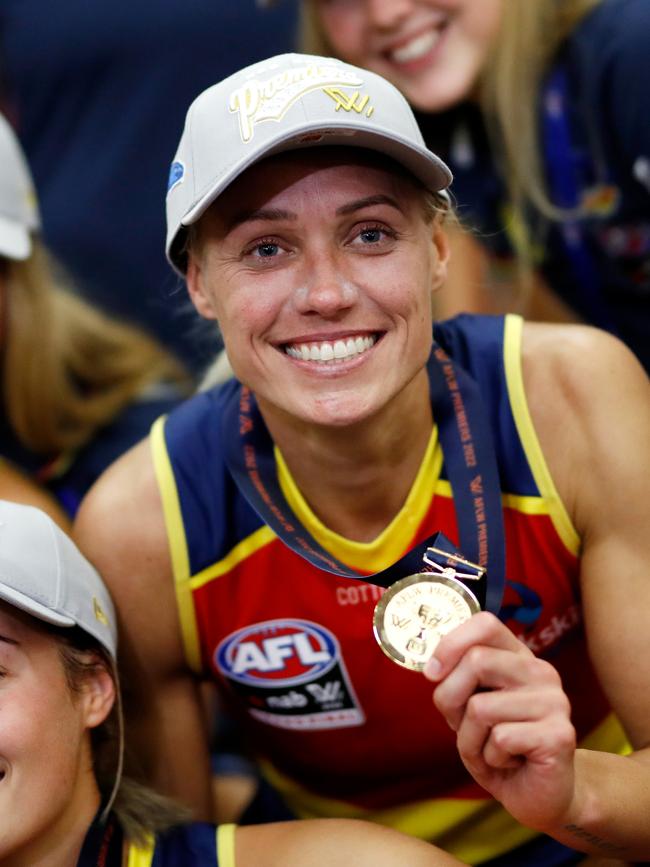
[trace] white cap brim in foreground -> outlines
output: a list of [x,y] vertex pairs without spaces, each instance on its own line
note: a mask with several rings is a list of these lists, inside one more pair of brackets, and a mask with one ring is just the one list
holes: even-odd
[[334,59],[298,54],[283,54],[247,67],[203,92],[190,106],[181,140],[171,168],[167,199],[167,257],[181,276],[185,267],[183,248],[186,228],[194,223],[230,184],[252,165],[269,156],[286,151],[333,145],[369,149],[386,155],[404,166],[429,190],[440,193],[451,183],[452,175],[445,163],[427,148],[410,106],[400,92],[382,77]]

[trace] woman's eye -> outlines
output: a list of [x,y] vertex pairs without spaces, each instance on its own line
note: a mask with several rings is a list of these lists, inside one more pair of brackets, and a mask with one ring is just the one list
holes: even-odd
[[253,252],[262,258],[269,258],[278,254],[280,248],[278,244],[270,242],[264,242],[255,246]]
[[371,244],[376,243],[381,240],[383,235],[382,231],[378,228],[369,228],[363,230],[360,234],[361,240],[365,243]]
[[244,249],[243,256],[249,260],[253,260],[253,262],[259,262],[273,260],[281,256],[285,251],[285,247],[277,240],[271,238],[258,240],[251,243]]
[[384,226],[370,225],[361,228],[358,232],[354,240],[355,242],[364,246],[384,246],[386,243],[395,238],[395,234]]

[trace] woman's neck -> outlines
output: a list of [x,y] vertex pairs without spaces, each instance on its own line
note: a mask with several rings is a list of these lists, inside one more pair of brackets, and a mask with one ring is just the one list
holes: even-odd
[[87,790],[80,798],[77,792],[52,825],[37,838],[29,842],[23,847],[2,860],[3,867],[77,867],[78,862],[87,832],[100,805],[100,794],[93,780],[91,790]]
[[312,510],[329,529],[351,540],[366,542],[375,539],[393,519],[405,502],[421,464],[432,430],[432,419],[426,370],[417,382],[413,382],[396,401],[379,414],[348,427],[340,428],[291,423],[286,424],[274,413],[260,407],[272,437],[282,454],[297,486]]

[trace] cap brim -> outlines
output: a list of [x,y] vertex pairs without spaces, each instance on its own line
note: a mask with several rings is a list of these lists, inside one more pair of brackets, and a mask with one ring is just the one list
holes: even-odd
[[45,606],[11,587],[0,583],[0,601],[4,601],[13,606],[41,620],[54,625],[68,627],[75,626],[76,621],[67,615],[63,615]]
[[0,255],[13,260],[25,260],[30,256],[32,249],[32,244],[29,229],[23,225],[0,215]]
[[307,124],[302,128],[294,126],[286,135],[273,138],[260,147],[252,148],[250,155],[236,163],[223,175],[218,183],[208,189],[192,206],[181,220],[181,225],[187,227],[196,221],[216,198],[246,170],[263,159],[278,153],[324,146],[342,146],[356,148],[364,148],[385,154],[404,166],[429,189],[440,192],[448,187],[452,180],[452,175],[445,163],[425,148],[418,148],[411,141],[397,137],[393,131],[377,129],[362,131],[357,127],[344,124],[331,123],[321,128]]

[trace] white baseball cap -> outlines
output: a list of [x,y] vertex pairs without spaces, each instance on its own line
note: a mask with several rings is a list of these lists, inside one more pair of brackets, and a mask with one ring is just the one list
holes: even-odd
[[31,235],[40,225],[38,205],[30,170],[15,133],[5,118],[0,114],[0,256],[15,260],[23,260],[28,258],[32,251]]
[[48,515],[36,507],[0,500],[0,599],[42,621],[61,627],[80,627],[98,641],[107,651],[114,663],[117,649],[117,631],[114,607],[108,592],[98,573],[69,538]]
[[186,267],[183,249],[187,227],[196,222],[210,205],[238,176],[255,163],[272,154],[315,146],[340,145],[370,149],[385,154],[403,165],[429,189],[436,192],[444,190],[452,180],[451,172],[442,160],[428,149],[408,102],[396,88],[381,76],[335,59],[301,54],[282,54],[248,66],[202,92],[190,106],[181,138],[170,172],[167,196],[167,258],[182,277]]

